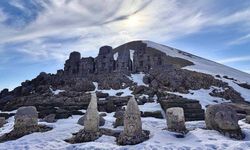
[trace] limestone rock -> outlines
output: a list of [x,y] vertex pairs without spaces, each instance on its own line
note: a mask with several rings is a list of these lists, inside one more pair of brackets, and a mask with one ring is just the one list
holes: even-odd
[[216,130],[225,135],[230,137],[231,138],[239,139],[239,140],[244,138],[244,134],[243,134],[239,125],[238,126],[238,121],[237,112],[230,107],[230,106],[222,104],[218,104],[214,105],[210,105],[206,110],[205,119],[206,127],[209,129]]
[[141,114],[137,103],[134,97],[132,97],[129,101],[127,105],[127,109],[126,109],[124,117],[124,130],[119,136],[117,139],[117,143],[120,145],[134,145],[142,142],[148,139],[149,139],[149,133],[142,130]]
[[185,124],[185,120],[183,108],[177,107],[173,107],[166,110],[166,115],[168,130],[181,133],[185,134],[187,131]]
[[22,128],[26,128],[33,127],[38,125],[38,113],[35,107],[33,106],[30,106],[26,107],[20,107],[17,111],[15,115],[15,122],[14,127],[15,129]]

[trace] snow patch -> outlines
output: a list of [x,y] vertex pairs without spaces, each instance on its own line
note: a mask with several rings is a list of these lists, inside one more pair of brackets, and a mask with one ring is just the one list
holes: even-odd
[[227,100],[226,100],[222,98],[216,97],[214,97],[208,94],[212,92],[212,90],[217,89],[221,91],[223,90],[223,89],[216,87],[212,87],[209,89],[192,90],[191,91],[190,89],[188,94],[185,94],[177,92],[168,92],[168,93],[177,95],[181,96],[185,98],[197,100],[199,100],[200,104],[201,104],[203,109],[205,109],[207,105],[222,103],[227,102],[232,102]]
[[94,84],[96,88],[95,87],[95,91],[92,92],[98,91],[104,93],[108,93],[110,97],[111,96],[118,96],[115,94],[122,92],[123,92],[119,97],[127,96],[131,96],[133,91],[130,90],[129,87],[125,88],[126,89],[122,89],[114,90],[116,89],[104,90],[98,90],[98,83],[97,82],[93,82],[93,84]]
[[54,95],[58,95],[60,93],[65,91],[66,90],[62,90],[56,89],[58,90],[53,90],[51,87],[50,90]]
[[116,52],[113,56],[114,60],[117,60],[118,58],[118,52]]
[[134,54],[135,50],[129,50],[130,54],[130,58],[133,63]]
[[138,74],[131,74],[131,77],[128,76],[130,79],[131,80],[136,83],[137,83],[138,87],[140,85],[147,86],[149,85],[147,85],[143,82],[143,78],[145,75],[145,74],[141,72]]

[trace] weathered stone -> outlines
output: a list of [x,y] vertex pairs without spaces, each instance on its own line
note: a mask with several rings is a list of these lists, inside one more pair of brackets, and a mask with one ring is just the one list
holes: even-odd
[[239,140],[244,138],[244,135],[241,130],[239,125],[238,124],[238,119],[236,111],[231,108],[230,106],[222,104],[217,104],[215,105],[211,105],[206,109],[206,113],[205,117],[206,127],[209,129],[216,130],[225,135],[230,137],[231,138],[239,139]]
[[79,69],[80,65],[79,62],[80,64],[81,54],[78,52],[72,52],[70,55],[69,59],[68,60],[67,59],[64,67],[64,71],[66,75],[75,75],[75,76],[79,74]]
[[49,115],[44,117],[42,121],[49,122],[47,123],[52,123],[56,122],[56,118],[55,120],[56,115],[55,114],[51,114]]
[[30,106],[26,107],[22,107],[18,109],[15,115],[15,122],[14,127],[15,129],[24,128],[28,128],[33,127],[38,125],[38,113],[35,107],[33,106]]
[[99,116],[97,108],[97,99],[96,94],[92,94],[90,103],[86,112],[85,117],[86,115],[84,122],[84,130],[88,132],[95,132],[99,131]]
[[127,105],[127,108],[125,112],[124,121],[124,130],[117,139],[117,143],[120,145],[132,145],[140,143],[148,139],[149,139],[149,134],[147,134],[144,132],[142,130],[141,114],[138,106],[136,100],[132,97],[129,101]]
[[36,132],[45,132],[50,130],[53,128],[42,125],[38,125],[38,114],[35,107],[33,106],[29,106],[27,107],[22,107],[18,109],[15,115],[15,121],[14,128],[11,132],[7,133],[0,137],[0,142],[4,142],[10,140],[14,140],[26,135]]
[[93,141],[97,139],[102,135],[99,129],[99,120],[100,120],[97,108],[97,98],[95,93],[92,93],[91,96],[91,100],[90,102],[87,110],[86,113],[83,118],[83,122],[79,121],[77,122],[84,125],[84,129],[80,130],[77,134],[76,132],[73,137],[69,139],[67,139],[64,141],[71,143],[77,143],[88,142]]
[[[77,123],[80,125],[84,126],[84,122],[86,119],[85,120],[85,115],[80,118],[79,119]],[[103,126],[105,124],[105,120],[100,114],[99,125],[99,126]]]
[[0,128],[4,126],[3,125],[7,122],[6,121],[4,117],[0,117]]
[[185,120],[183,108],[177,107],[173,107],[166,110],[166,117],[168,130],[181,133],[184,134],[188,131],[187,130],[185,124]]
[[96,68],[95,72],[98,73],[111,73],[114,69],[115,71],[115,62],[113,56],[112,47],[108,46],[104,46],[100,48],[98,56],[95,59],[95,70]]

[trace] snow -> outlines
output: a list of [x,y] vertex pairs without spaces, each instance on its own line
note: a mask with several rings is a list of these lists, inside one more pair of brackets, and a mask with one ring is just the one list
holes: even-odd
[[125,88],[126,89],[122,89],[114,90],[116,89],[104,90],[98,90],[98,83],[97,82],[93,82],[93,84],[94,84],[96,88],[95,87],[95,91],[98,91],[104,93],[108,93],[110,97],[111,96],[118,96],[115,94],[122,92],[123,92],[119,97],[127,96],[131,96],[133,91],[130,90],[129,87]]
[[128,76],[130,79],[131,80],[136,83],[137,83],[138,87],[140,85],[147,86],[149,85],[147,85],[143,82],[143,78],[145,75],[145,74],[141,72],[137,74],[131,74],[131,77]]
[[248,74],[227,66],[211,61],[197,56],[183,52],[174,48],[173,48],[156,43],[149,41],[142,41],[147,44],[148,47],[151,47],[159,50],[166,53],[168,55],[174,57],[182,58],[190,61],[194,63],[194,65],[185,67],[182,69],[186,69],[199,72],[210,74],[214,76],[216,75],[220,75],[222,76],[226,75],[230,77],[232,77],[238,80],[243,83],[245,82],[250,83],[250,74]]
[[[214,149],[224,150],[225,149],[250,149],[250,125],[245,123],[244,121],[240,121],[239,123],[243,131],[246,135],[245,139],[241,141],[231,139],[220,134],[216,131],[209,130],[205,130],[205,125],[204,121],[186,122],[187,129],[191,130],[190,131],[185,138],[176,138],[174,133],[163,129],[167,127],[165,119],[158,119],[150,117],[142,118],[143,129],[150,130],[150,139],[142,143],[136,145],[128,146],[118,146],[115,141],[115,138],[110,136],[103,136],[96,140],[92,142],[74,144],[70,144],[64,141],[66,139],[71,137],[73,132],[74,133],[78,131],[84,127],[79,125],[78,126],[77,121],[81,116],[72,116],[71,118],[58,120],[56,123],[42,123],[54,128],[50,131],[42,133],[34,133],[23,137],[16,140],[0,143],[0,150],[31,150],[54,149],[60,150],[91,149],[107,150],[111,149],[115,150],[136,149],[164,149],[168,150],[175,149],[185,150],[192,149],[198,150],[207,149],[209,150]],[[4,133],[9,132],[13,128],[14,117],[8,118],[8,123],[4,125],[4,127],[0,129],[0,136]],[[112,124],[115,120],[114,116],[113,118],[114,113],[109,113],[104,117],[106,121],[104,127],[107,128],[113,129]],[[122,130],[124,127],[119,127],[115,130]]]
[[134,54],[135,50],[129,50],[130,52],[130,58],[133,63]]
[[53,90],[51,87],[50,90],[54,95],[58,95],[60,92],[64,92],[66,90],[62,90],[56,89],[58,90]]
[[118,52],[116,52],[113,56],[114,60],[117,60],[118,58]]
[[[192,90],[191,91],[190,89],[188,94],[185,94],[177,92],[167,92],[169,93],[181,96],[185,98],[197,100],[199,100],[200,104],[201,104],[203,109],[205,109],[205,106],[213,104],[216,104],[226,102],[231,102],[228,100],[226,100],[222,98],[216,97],[214,97],[208,94],[211,92],[212,92],[213,89],[218,89],[217,87],[213,87],[213,86],[209,89]],[[219,90],[223,90],[221,89],[219,88]]]
[[162,111],[162,109],[160,105],[161,104],[154,102],[156,103],[146,103],[143,105],[138,105],[140,110],[141,111],[146,112],[161,111]]

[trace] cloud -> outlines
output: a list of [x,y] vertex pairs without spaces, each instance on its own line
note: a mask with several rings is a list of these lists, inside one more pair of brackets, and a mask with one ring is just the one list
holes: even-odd
[[235,57],[224,59],[218,61],[216,62],[223,63],[233,63],[237,62],[250,61],[250,56],[238,56],[240,57]]
[[[32,60],[37,61],[47,59],[56,59],[60,61],[64,60],[70,51],[76,50],[81,52],[86,55],[90,54],[94,55],[99,47],[103,45],[109,45],[116,46],[132,40],[141,39],[151,40],[162,43],[169,41],[191,34],[196,33],[210,26],[221,26],[238,22],[248,22],[244,17],[248,16],[249,12],[245,10],[221,16],[220,13],[214,13],[209,9],[212,1],[201,1],[189,0],[182,2],[175,0],[156,1],[148,0],[143,1],[125,0],[107,0],[100,3],[100,0],[84,1],[80,0],[40,1],[30,1],[32,5],[37,5],[37,8],[43,8],[43,10],[37,9],[31,10],[22,8],[27,6],[15,0],[10,3],[24,13],[22,14],[37,14],[35,19],[21,28],[10,28],[0,24],[1,35],[0,36],[0,45],[10,45],[17,44],[16,51],[32,57]],[[0,49],[0,51],[6,51],[9,49]],[[71,39],[75,39],[68,42],[64,42]],[[220,20],[219,18],[225,18]]]
[[233,40],[229,42],[228,41],[228,45],[237,45],[250,42],[250,34],[246,34],[248,35],[245,35],[239,38]]
[[0,11],[0,23],[5,21],[7,17],[6,16],[2,10],[1,8]]

